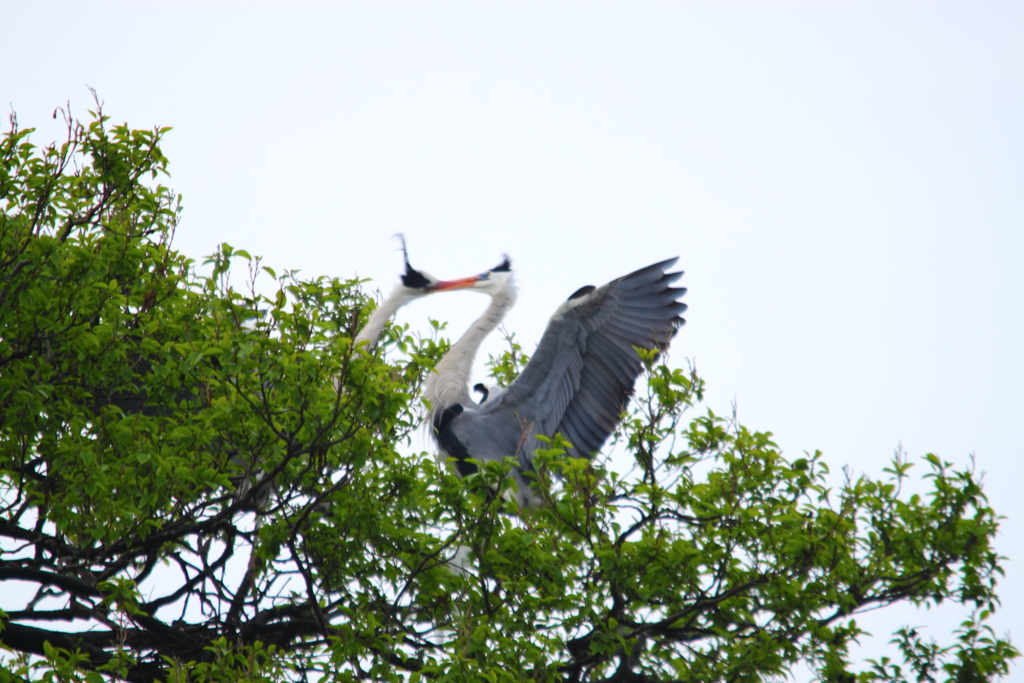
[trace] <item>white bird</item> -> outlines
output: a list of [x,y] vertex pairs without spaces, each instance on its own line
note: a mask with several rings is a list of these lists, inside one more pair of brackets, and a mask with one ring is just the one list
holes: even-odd
[[679,316],[688,306],[678,301],[687,290],[669,286],[683,275],[665,272],[679,259],[673,258],[636,271],[600,287],[586,286],[576,291],[555,312],[533,356],[518,378],[504,392],[485,391],[485,400],[478,404],[470,396],[469,377],[473,362],[484,338],[496,328],[516,300],[516,287],[508,258],[501,265],[479,276],[446,283],[448,289],[468,288],[487,293],[493,298],[485,312],[453,346],[425,382],[424,397],[430,407],[432,431],[442,455],[454,460],[455,469],[463,477],[478,471],[475,461],[486,462],[516,457],[517,498],[521,507],[537,507],[541,500],[531,481],[534,451],[547,445],[537,437],[561,434],[574,446],[567,455],[590,458],[599,450],[619,422],[643,365],[635,347],[663,352],[684,320]]

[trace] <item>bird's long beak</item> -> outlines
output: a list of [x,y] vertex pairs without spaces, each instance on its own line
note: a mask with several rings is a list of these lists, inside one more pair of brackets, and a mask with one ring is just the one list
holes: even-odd
[[437,281],[430,289],[430,291],[435,292],[461,289],[470,287],[480,280],[480,276],[475,276],[473,277],[465,278],[447,281]]

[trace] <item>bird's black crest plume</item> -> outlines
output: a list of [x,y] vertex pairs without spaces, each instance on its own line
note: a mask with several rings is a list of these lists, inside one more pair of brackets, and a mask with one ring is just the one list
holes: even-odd
[[424,289],[432,283],[420,272],[413,268],[409,262],[405,239],[403,234],[397,234],[401,244],[406,271],[401,278],[403,286],[414,289]]
[[491,272],[509,272],[511,269],[511,262],[509,256],[505,255],[503,260],[497,267],[493,268]]

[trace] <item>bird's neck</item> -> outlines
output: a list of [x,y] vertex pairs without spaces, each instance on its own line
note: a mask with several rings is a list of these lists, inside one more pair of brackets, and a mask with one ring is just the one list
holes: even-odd
[[515,302],[517,290],[511,285],[501,289],[493,295],[490,305],[436,366],[425,382],[424,397],[430,403],[432,412],[441,410],[455,403],[467,403],[471,400],[469,386],[470,375],[475,358],[483,341],[501,322]]
[[402,286],[398,286],[391,293],[370,316],[365,326],[360,330],[353,343],[358,344],[363,341],[368,341],[371,345],[375,343],[387,321],[405,304],[409,302],[411,298],[408,293],[408,289]]

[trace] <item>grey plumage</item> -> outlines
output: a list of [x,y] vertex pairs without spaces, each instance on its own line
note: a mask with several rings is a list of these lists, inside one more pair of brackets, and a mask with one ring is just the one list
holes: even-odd
[[[597,288],[581,288],[555,312],[528,366],[506,390],[480,404],[470,401],[455,401],[432,406],[434,434],[444,454],[456,459],[456,467],[464,475],[476,470],[465,458],[491,462],[512,455],[521,463],[517,472],[520,505],[535,506],[539,501],[523,473],[531,471],[534,449],[547,446],[536,437],[561,434],[574,445],[569,455],[592,458],[618,424],[643,365],[634,347],[664,351],[678,328],[685,322],[680,316],[688,307],[679,301],[687,289],[670,287],[683,274],[665,272],[678,260],[674,258],[646,267]],[[490,331],[496,323],[485,314],[476,325]]]

